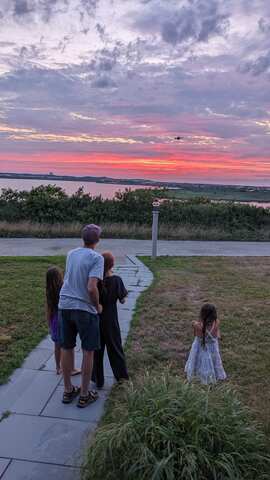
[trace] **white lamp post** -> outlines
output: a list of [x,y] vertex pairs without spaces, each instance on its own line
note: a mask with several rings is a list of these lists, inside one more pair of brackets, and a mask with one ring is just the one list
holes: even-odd
[[152,204],[153,209],[152,211],[153,215],[152,230],[152,257],[154,260],[157,256],[157,250],[158,232],[158,228],[159,210],[160,204],[159,200],[155,200]]

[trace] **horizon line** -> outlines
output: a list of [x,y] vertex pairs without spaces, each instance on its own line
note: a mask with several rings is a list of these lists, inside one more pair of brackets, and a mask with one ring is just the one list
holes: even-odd
[[91,183],[91,180],[86,179],[94,179],[92,183],[99,183],[97,180],[107,180],[100,183],[103,183],[111,184],[119,182],[124,184],[125,181],[133,183],[133,185],[137,185],[152,184],[153,186],[188,185],[222,186],[242,187],[250,187],[261,188],[269,190],[270,186],[261,185],[243,184],[221,183],[213,183],[185,181],[175,181],[157,180],[141,178],[131,178],[123,177],[125,178],[101,176],[89,175],[76,175],[56,174],[52,172],[48,173],[38,173],[16,172],[0,172],[0,178],[7,178],[7,176],[11,176],[16,177],[21,176],[36,177],[46,177],[52,179],[56,176],[55,181],[61,180],[64,181],[80,181],[84,180],[85,181]]

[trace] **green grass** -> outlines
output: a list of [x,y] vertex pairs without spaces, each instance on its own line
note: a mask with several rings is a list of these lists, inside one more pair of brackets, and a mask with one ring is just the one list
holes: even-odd
[[[229,377],[229,382],[238,392],[243,401],[251,407],[258,420],[262,421],[266,430],[270,432],[270,385],[268,380],[270,368],[269,343],[270,333],[270,258],[247,257],[223,258],[198,257],[188,258],[179,258],[165,257],[154,261],[144,257],[144,261],[154,273],[155,280],[153,285],[139,302],[134,321],[134,325],[129,339],[128,350],[129,364],[134,376],[140,376],[147,365],[150,369],[158,372],[169,365],[172,372],[183,377],[184,364],[193,338],[191,322],[198,317],[200,306],[206,301],[216,304],[221,322],[222,334],[221,347],[225,368]],[[140,352],[140,363],[138,359],[136,352]]]
[[[98,479],[130,478],[134,480],[132,464],[151,470],[150,478],[160,479],[181,478],[162,474],[161,468],[169,467],[169,463],[165,465],[163,461],[166,455],[152,456],[159,449],[161,444],[158,440],[161,431],[153,436],[152,450],[148,450],[148,436],[137,437],[140,423],[150,429],[155,427],[143,410],[143,400],[151,386],[145,377],[146,371],[153,378],[156,390],[164,375],[168,374],[182,385],[184,378],[184,366],[193,338],[191,322],[197,319],[201,305],[206,301],[216,303],[222,330],[221,350],[225,369],[228,375],[228,388],[233,390],[244,405],[249,408],[253,419],[258,422],[267,438],[267,452],[270,445],[270,385],[269,380],[270,362],[269,349],[270,327],[270,258],[248,257],[223,258],[219,257],[160,257],[154,261],[147,257],[142,257],[143,262],[154,272],[154,281],[151,287],[139,297],[126,347],[127,361],[131,379],[130,387],[124,388],[115,387],[109,399],[106,411],[96,435],[90,444],[85,473],[87,479],[93,476]],[[188,477],[193,479],[200,478],[233,479],[258,478],[247,464],[245,475],[238,477],[231,469],[228,476]],[[141,441],[146,448],[141,454],[140,461],[133,456],[133,463],[129,455],[123,452],[135,452]],[[102,449],[107,455],[108,464],[113,459],[105,477],[101,464],[105,458],[101,455]],[[157,391],[151,398],[158,408],[160,398]],[[230,411],[228,421],[236,415],[235,411]],[[121,476],[122,467],[131,473]],[[240,446],[233,433],[231,440]],[[136,419],[129,422],[129,414],[134,415]],[[177,401],[177,396],[171,398],[169,403]],[[130,444],[124,440],[128,437],[132,440]],[[269,478],[269,473],[259,478]],[[101,456],[101,463],[94,460]],[[228,431],[228,442],[230,442],[230,430]],[[241,438],[241,427],[239,423],[239,433]],[[224,465],[230,459],[226,456]],[[136,478],[144,478],[141,473]],[[245,457],[248,463],[249,454]],[[172,429],[172,437],[176,432]]]
[[22,362],[26,356],[39,342],[46,334],[48,330],[45,313],[45,274],[48,267],[53,264],[64,267],[64,257],[0,257],[0,282],[1,300],[0,323],[0,383],[4,383],[15,368],[20,367]]
[[241,187],[241,188],[232,186],[204,185],[197,186],[191,185],[184,185],[186,186],[165,191],[165,196],[168,198],[172,198],[184,200],[188,200],[198,198],[206,198],[210,200],[223,201],[258,202],[270,202],[270,189],[261,187]]
[[[229,377],[228,383],[235,389],[244,403],[250,407],[256,419],[263,423],[265,432],[270,435],[270,385],[269,381],[270,361],[269,349],[270,327],[270,257],[160,257],[153,261],[148,257],[142,257],[143,262],[154,272],[154,281],[150,288],[139,297],[126,347],[128,365],[132,381],[138,385],[147,370],[154,375],[158,375],[169,370],[170,373],[184,379],[184,366],[193,338],[191,322],[197,319],[202,302],[212,302],[216,304],[221,322],[222,335],[221,348],[225,369]],[[111,402],[121,401],[121,391],[116,388],[112,393]],[[112,410],[109,405],[103,423],[110,422]]]
[[131,384],[121,389],[121,400],[114,403],[112,420],[97,431],[94,443],[89,451],[87,468],[84,472],[84,480],[116,480],[121,479],[138,480],[264,480],[270,477],[270,456],[266,438],[259,430],[250,417],[249,413],[236,398],[234,392],[226,388],[209,389],[186,384],[178,377],[170,375],[158,375],[154,377],[149,375],[144,377],[140,387]]
[[[225,368],[229,376],[228,385],[234,389],[244,405],[249,406],[253,417],[262,424],[269,441],[270,435],[270,387],[269,380],[270,362],[269,349],[270,327],[270,258],[223,258],[205,257],[181,258],[163,257],[153,261],[149,258],[142,258],[154,273],[155,279],[152,285],[139,299],[126,349],[132,384],[127,389],[114,387],[101,428],[108,431],[112,422],[117,436],[119,428],[128,417],[124,412],[141,409],[146,415],[145,419],[141,418],[143,429],[136,430],[140,426],[135,422],[134,428],[127,422],[124,427],[137,435],[142,434],[148,417],[147,410],[142,408],[151,387],[157,392],[155,404],[159,409],[158,394],[163,395],[177,408],[177,399],[183,387],[185,361],[193,338],[191,323],[197,317],[202,302],[209,301],[217,305],[222,327],[221,349]],[[63,267],[65,257],[1,257],[0,262],[1,311],[0,316],[0,359],[1,363],[0,382],[5,382],[13,369],[20,366],[25,357],[47,332],[45,313],[45,274],[49,265],[56,264]],[[155,468],[156,475],[149,478],[174,478],[169,462],[162,463],[163,455],[154,459],[144,451],[147,464]],[[160,391],[161,380],[169,373],[173,390]],[[145,383],[145,371],[159,380],[151,386]],[[248,471],[241,477],[236,477],[231,469],[230,476],[216,478],[253,478]],[[245,422],[239,413],[239,439]],[[162,470],[165,466],[171,472],[169,477],[162,476]],[[253,439],[257,445],[261,437],[255,430]],[[110,446],[117,447],[113,439]],[[193,475],[192,479],[203,477]],[[252,447],[252,443],[248,443],[247,448]],[[96,447],[93,443],[90,452]],[[128,446],[123,443],[125,452]],[[158,440],[158,452],[161,444]],[[96,476],[92,468],[91,475]],[[126,438],[121,436],[119,442]],[[127,436],[132,439],[132,433]]]

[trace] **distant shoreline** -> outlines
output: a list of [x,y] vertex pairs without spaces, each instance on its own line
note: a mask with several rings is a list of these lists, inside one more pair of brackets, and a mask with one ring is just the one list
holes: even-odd
[[116,179],[108,177],[77,176],[56,175],[44,174],[26,174],[4,173],[0,173],[0,179],[9,179],[32,180],[37,180],[62,181],[98,183],[107,184],[116,184],[131,185],[160,186],[161,182],[157,182],[149,180],[134,179]]
[[132,186],[136,185],[141,186],[163,188],[170,188],[170,189],[187,187],[200,188],[212,188],[233,189],[237,190],[242,189],[249,189],[253,191],[260,191],[262,190],[270,192],[270,187],[246,185],[212,184],[203,183],[171,182],[142,179],[125,179],[106,177],[82,176],[61,175],[47,174],[40,174],[0,172],[0,179],[29,180],[60,181],[99,183],[104,184],[128,185]]

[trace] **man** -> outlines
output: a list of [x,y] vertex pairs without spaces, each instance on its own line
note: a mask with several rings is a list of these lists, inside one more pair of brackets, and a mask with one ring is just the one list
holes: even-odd
[[[101,231],[100,227],[92,224],[83,227],[82,236],[84,246],[71,251],[68,253],[63,287],[60,292],[59,309],[59,318],[60,338],[62,350],[62,365],[64,381],[64,392],[62,401],[66,404],[70,403],[80,394],[77,406],[83,408],[98,399],[97,392],[88,390],[92,373],[94,351],[100,349],[99,319],[98,315],[102,310],[99,300],[98,281],[103,279],[104,267],[104,259],[99,253],[95,252],[95,248],[100,239]],[[83,353],[82,370],[82,379],[80,388],[74,387],[71,382],[71,374],[73,358],[72,351],[76,344],[76,338],[78,332],[81,340]]]

